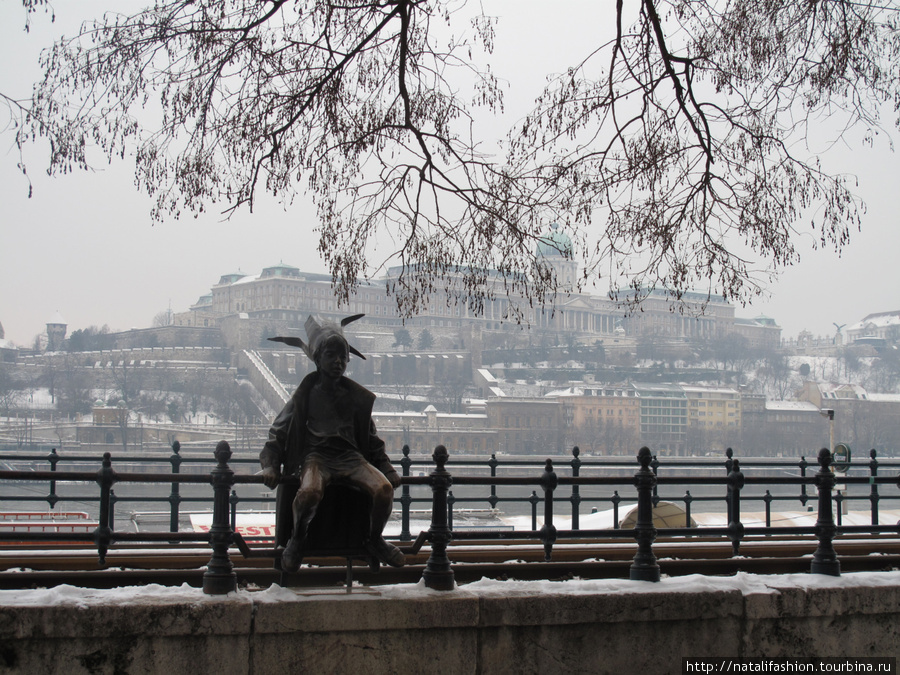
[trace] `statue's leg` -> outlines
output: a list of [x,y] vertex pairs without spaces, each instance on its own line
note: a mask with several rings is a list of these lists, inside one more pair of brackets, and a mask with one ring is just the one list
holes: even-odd
[[393,505],[393,489],[390,483],[376,469],[376,471],[382,479],[372,486],[369,493],[372,499],[372,508],[370,516],[370,538],[376,538],[382,536],[383,530],[389,519]]
[[302,548],[305,541],[310,523],[315,516],[316,510],[323,497],[327,479],[316,463],[311,463],[303,466],[300,477],[300,486],[292,503],[292,509],[294,525],[292,535],[282,554],[282,568],[286,571],[296,571],[302,559]]
[[381,472],[368,463],[363,463],[351,474],[351,482],[360,489],[371,497],[372,505],[370,516],[370,531],[366,544],[368,551],[382,562],[397,567],[402,566],[405,562],[405,558],[402,552],[395,546],[385,541],[383,537],[383,531],[392,511],[393,501],[393,488],[390,483]]

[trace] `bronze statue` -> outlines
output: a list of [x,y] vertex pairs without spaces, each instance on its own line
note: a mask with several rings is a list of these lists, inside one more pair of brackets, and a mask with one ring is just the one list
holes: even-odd
[[[310,315],[305,324],[309,343],[293,337],[278,337],[269,339],[300,347],[315,363],[318,370],[306,376],[271,426],[268,440],[260,454],[264,483],[271,488],[278,487],[276,502],[276,539],[282,539],[286,523],[290,521],[290,535],[282,554],[282,570],[295,571],[299,566],[309,526],[329,484],[344,485],[360,491],[372,500],[366,544],[368,553],[382,562],[394,566],[401,566],[405,563],[403,552],[383,539],[383,530],[392,510],[394,489],[400,485],[400,478],[386,454],[384,442],[378,437],[372,418],[372,409],[376,397],[373,393],[344,376],[350,354],[366,358],[348,343],[343,334],[343,326],[364,316],[360,314],[343,319],[340,325],[328,322],[319,323]],[[298,475],[300,484],[295,496],[289,488],[279,484],[282,475]]]

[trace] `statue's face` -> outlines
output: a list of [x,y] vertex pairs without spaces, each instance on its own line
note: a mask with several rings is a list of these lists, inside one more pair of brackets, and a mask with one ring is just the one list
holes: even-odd
[[330,339],[319,351],[316,359],[316,363],[318,371],[329,377],[336,379],[340,378],[345,372],[349,358],[349,354],[345,343],[338,339]]

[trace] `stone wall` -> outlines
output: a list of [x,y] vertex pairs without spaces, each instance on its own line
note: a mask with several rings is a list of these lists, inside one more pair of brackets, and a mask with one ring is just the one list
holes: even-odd
[[223,337],[218,328],[211,327],[183,326],[168,325],[159,327],[140,329],[134,329],[117,333],[111,335],[117,349],[125,349],[155,346],[170,347],[197,346],[214,347],[224,347]]
[[262,591],[241,591],[224,596],[204,596],[199,589],[147,587],[132,592],[61,589],[0,592],[0,672],[23,673],[267,673],[283,672],[344,673],[617,673],[682,673],[682,657],[897,657],[900,652],[900,572],[882,572],[832,578],[812,575],[671,578],[657,584],[616,580],[549,582],[477,582],[446,593],[409,585],[363,588],[348,594],[339,589],[287,589],[276,586]]

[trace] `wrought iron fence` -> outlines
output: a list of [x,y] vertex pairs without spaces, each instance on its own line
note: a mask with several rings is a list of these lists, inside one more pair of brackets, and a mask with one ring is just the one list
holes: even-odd
[[[846,475],[839,480],[846,485],[870,485],[868,495],[849,497],[835,490],[837,478],[831,469],[832,455],[826,448],[818,452],[817,463],[756,460],[742,464],[728,449],[724,461],[676,459],[662,462],[645,447],[637,453],[638,469],[623,459],[582,459],[577,447],[568,462],[568,475],[558,475],[553,461],[490,458],[487,462],[461,456],[449,472],[450,454],[439,445],[432,456],[433,466],[425,459],[412,459],[408,446],[403,448],[401,489],[396,497],[401,513],[401,541],[411,541],[410,516],[416,503],[430,503],[430,526],[417,535],[413,551],[429,542],[432,550],[423,575],[427,587],[445,590],[454,587],[453,570],[446,551],[451,541],[525,539],[540,541],[549,562],[557,540],[575,541],[593,538],[633,538],[638,547],[629,573],[632,579],[658,581],[661,573],[652,547],[658,533],[653,524],[653,508],[663,498],[685,504],[685,528],[666,528],[667,536],[697,536],[698,528],[688,527],[694,502],[724,501],[727,511],[727,526],[701,528],[704,535],[724,537],[731,542],[733,555],[739,555],[741,543],[749,536],[770,534],[772,503],[785,500],[817,503],[815,527],[779,527],[779,534],[816,536],[818,544],[809,569],[816,573],[838,575],[841,569],[832,542],[840,534],[900,534],[900,523],[879,525],[882,502],[900,499],[900,495],[882,495],[878,486],[900,485],[900,476],[879,475],[879,469],[897,469],[897,462],[879,462],[873,449],[868,463],[854,465],[858,475]],[[38,542],[78,541],[96,545],[102,566],[111,545],[122,542],[207,543],[213,551],[202,582],[207,593],[226,593],[235,588],[236,578],[228,549],[235,544],[245,556],[278,557],[274,548],[252,550],[235,529],[239,505],[271,502],[271,497],[238,497],[235,487],[263,483],[254,458],[233,458],[227,441],[216,446],[214,468],[207,457],[182,457],[177,441],[173,446],[169,472],[116,471],[110,453],[105,453],[99,471],[59,471],[59,465],[97,461],[85,455],[60,456],[54,448],[48,455],[1,455],[0,462],[48,462],[48,470],[0,470],[0,487],[23,482],[48,484],[48,494],[15,495],[17,502],[45,502],[52,508],[67,498],[57,490],[59,483],[96,483],[100,488],[98,524],[93,532],[0,532],[0,541],[23,540]],[[454,530],[453,521],[456,506],[480,501],[492,506],[526,504],[531,511],[532,530]],[[170,524],[168,532],[128,532],[115,529],[115,504],[130,500],[169,503]],[[209,532],[179,532],[181,505],[211,501],[213,514]],[[613,528],[583,529],[579,523],[583,505],[606,503],[613,509]],[[119,498],[112,487],[119,483],[169,484],[169,496]],[[869,525],[841,525],[842,505],[850,500],[867,500],[872,518]],[[620,489],[634,489],[637,515],[634,528],[619,528]],[[740,520],[743,506],[758,500],[765,505],[766,527],[748,527]],[[721,496],[666,495],[665,487],[713,486],[721,489]],[[554,509],[559,503],[571,506],[571,529],[559,530],[554,523]],[[208,497],[186,496],[179,491],[182,484],[211,485]],[[454,497],[453,486],[487,488],[487,495]],[[529,497],[499,495],[500,488],[535,486]],[[585,494],[581,488],[608,485],[613,495]],[[797,494],[771,495],[775,485],[800,489]],[[432,497],[413,496],[412,487],[431,487]],[[763,495],[743,495],[748,486],[767,487]],[[137,467],[151,459],[128,456],[125,460]],[[416,467],[431,468],[428,474],[411,475]],[[0,505],[11,496],[5,492],[0,494]],[[537,527],[540,506],[544,523]],[[677,472],[685,468],[695,469],[694,473]],[[244,474],[234,471],[252,465]],[[795,470],[795,475],[783,475],[785,470]],[[743,472],[752,467],[752,476]]]

